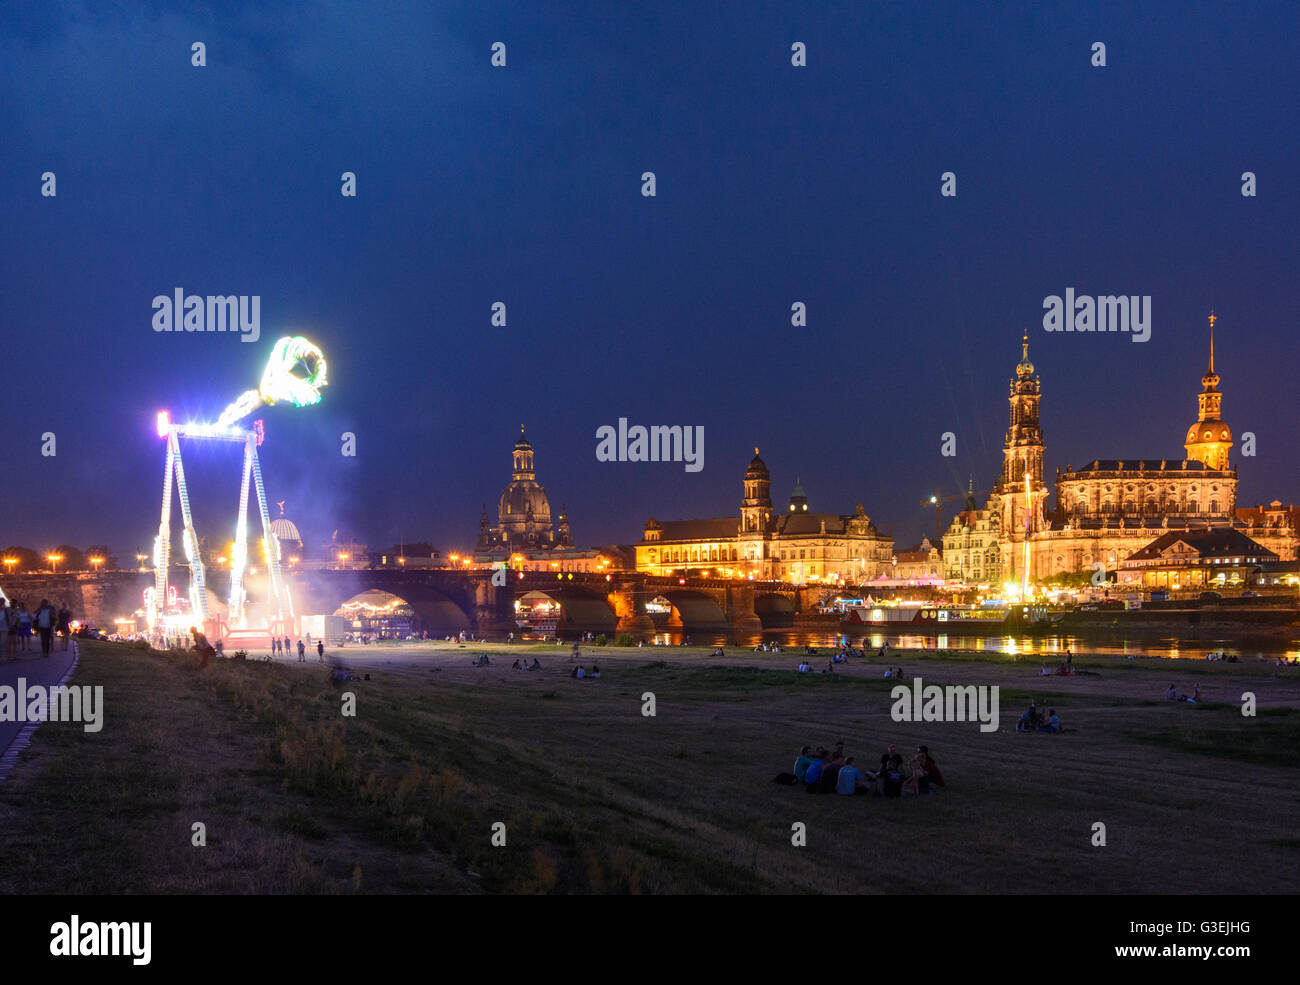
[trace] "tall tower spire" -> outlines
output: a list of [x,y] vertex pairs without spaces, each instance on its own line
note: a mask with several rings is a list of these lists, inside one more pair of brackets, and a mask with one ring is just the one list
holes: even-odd
[[1213,311],[1209,315],[1210,335],[1209,356],[1207,372],[1202,377],[1203,390],[1198,396],[1198,420],[1188,430],[1185,445],[1188,459],[1201,462],[1211,469],[1226,470],[1229,466],[1229,457],[1233,443],[1231,430],[1221,418],[1221,393],[1218,388],[1220,380],[1214,365],[1214,325],[1217,317]]
[[1212,308],[1209,318],[1210,333],[1209,356],[1209,362],[1208,366],[1209,374],[1214,374],[1214,324],[1216,320],[1216,316]]

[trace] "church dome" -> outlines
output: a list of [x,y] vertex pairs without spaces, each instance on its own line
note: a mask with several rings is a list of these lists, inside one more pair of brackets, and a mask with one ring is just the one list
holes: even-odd
[[748,466],[745,476],[746,480],[770,480],[770,475],[769,470],[759,455],[757,446],[755,448],[755,454]]
[[286,541],[301,542],[302,539],[296,526],[293,522],[283,517],[279,517],[271,522],[271,531],[276,538],[282,542]]
[[541,484],[528,480],[519,480],[510,483],[503,491],[499,504],[499,516],[503,523],[512,518],[524,519],[531,507],[534,520],[543,523],[550,523],[549,501]]
[[284,501],[277,501],[281,514],[271,522],[270,529],[273,536],[282,543],[291,543],[302,544],[302,539],[299,531],[295,524],[284,516]]

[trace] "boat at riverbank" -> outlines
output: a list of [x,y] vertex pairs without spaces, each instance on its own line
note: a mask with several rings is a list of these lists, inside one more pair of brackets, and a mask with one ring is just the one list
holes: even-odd
[[1063,617],[1063,612],[1046,605],[1028,603],[997,606],[922,605],[910,606],[863,605],[848,609],[840,623],[841,630],[848,633],[867,630],[904,631],[924,634],[999,635],[1009,632],[1029,633],[1050,631]]

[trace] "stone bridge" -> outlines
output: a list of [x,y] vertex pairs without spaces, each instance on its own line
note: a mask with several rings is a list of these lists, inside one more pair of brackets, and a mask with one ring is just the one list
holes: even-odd
[[[682,579],[627,572],[609,574],[582,573],[508,572],[505,586],[493,585],[491,571],[382,569],[293,571],[288,577],[298,614],[332,613],[354,596],[375,588],[405,600],[414,611],[417,627],[439,636],[464,630],[482,636],[502,636],[515,630],[514,601],[528,593],[541,592],[561,605],[559,635],[574,635],[586,632],[643,636],[666,629],[687,632],[751,632],[792,626],[796,613],[813,611],[830,587],[709,579]],[[114,617],[132,613],[141,607],[143,590],[154,582],[151,571],[120,571],[20,574],[4,577],[0,584],[11,599],[22,599],[34,607],[43,598],[67,604],[76,617],[110,629]],[[209,571],[208,586],[219,600],[228,592],[228,576],[222,571]],[[188,569],[174,566],[170,580],[184,595],[188,585]],[[652,614],[645,606],[654,599],[667,599],[672,611]],[[259,582],[250,578],[249,595],[256,601]]]

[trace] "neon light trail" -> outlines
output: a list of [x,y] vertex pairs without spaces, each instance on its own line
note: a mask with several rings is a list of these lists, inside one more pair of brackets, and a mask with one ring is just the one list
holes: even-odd
[[[246,391],[226,408],[215,424],[176,424],[166,410],[157,413],[157,434],[167,442],[159,532],[154,545],[155,586],[146,590],[145,609],[150,635],[157,635],[159,625],[173,633],[187,633],[189,625],[202,625],[208,633],[209,614],[207,607],[205,572],[194,527],[179,441],[181,437],[227,441],[244,444],[241,491],[236,524],[228,609],[228,628],[234,630],[256,629],[278,634],[286,633],[293,618],[292,600],[281,574],[279,541],[271,532],[269,510],[257,450],[266,437],[260,419],[249,430],[235,424],[262,406],[285,400],[299,407],[319,404],[327,378],[326,362],[320,349],[302,336],[280,338],[275,344],[257,389]],[[263,531],[262,544],[270,579],[270,594],[266,626],[250,627],[243,578],[247,562],[247,513],[250,478],[255,491]],[[174,590],[169,593],[167,581],[171,551],[171,509],[173,473],[180,503],[183,529],[182,542],[190,572],[190,616],[180,614]]]

